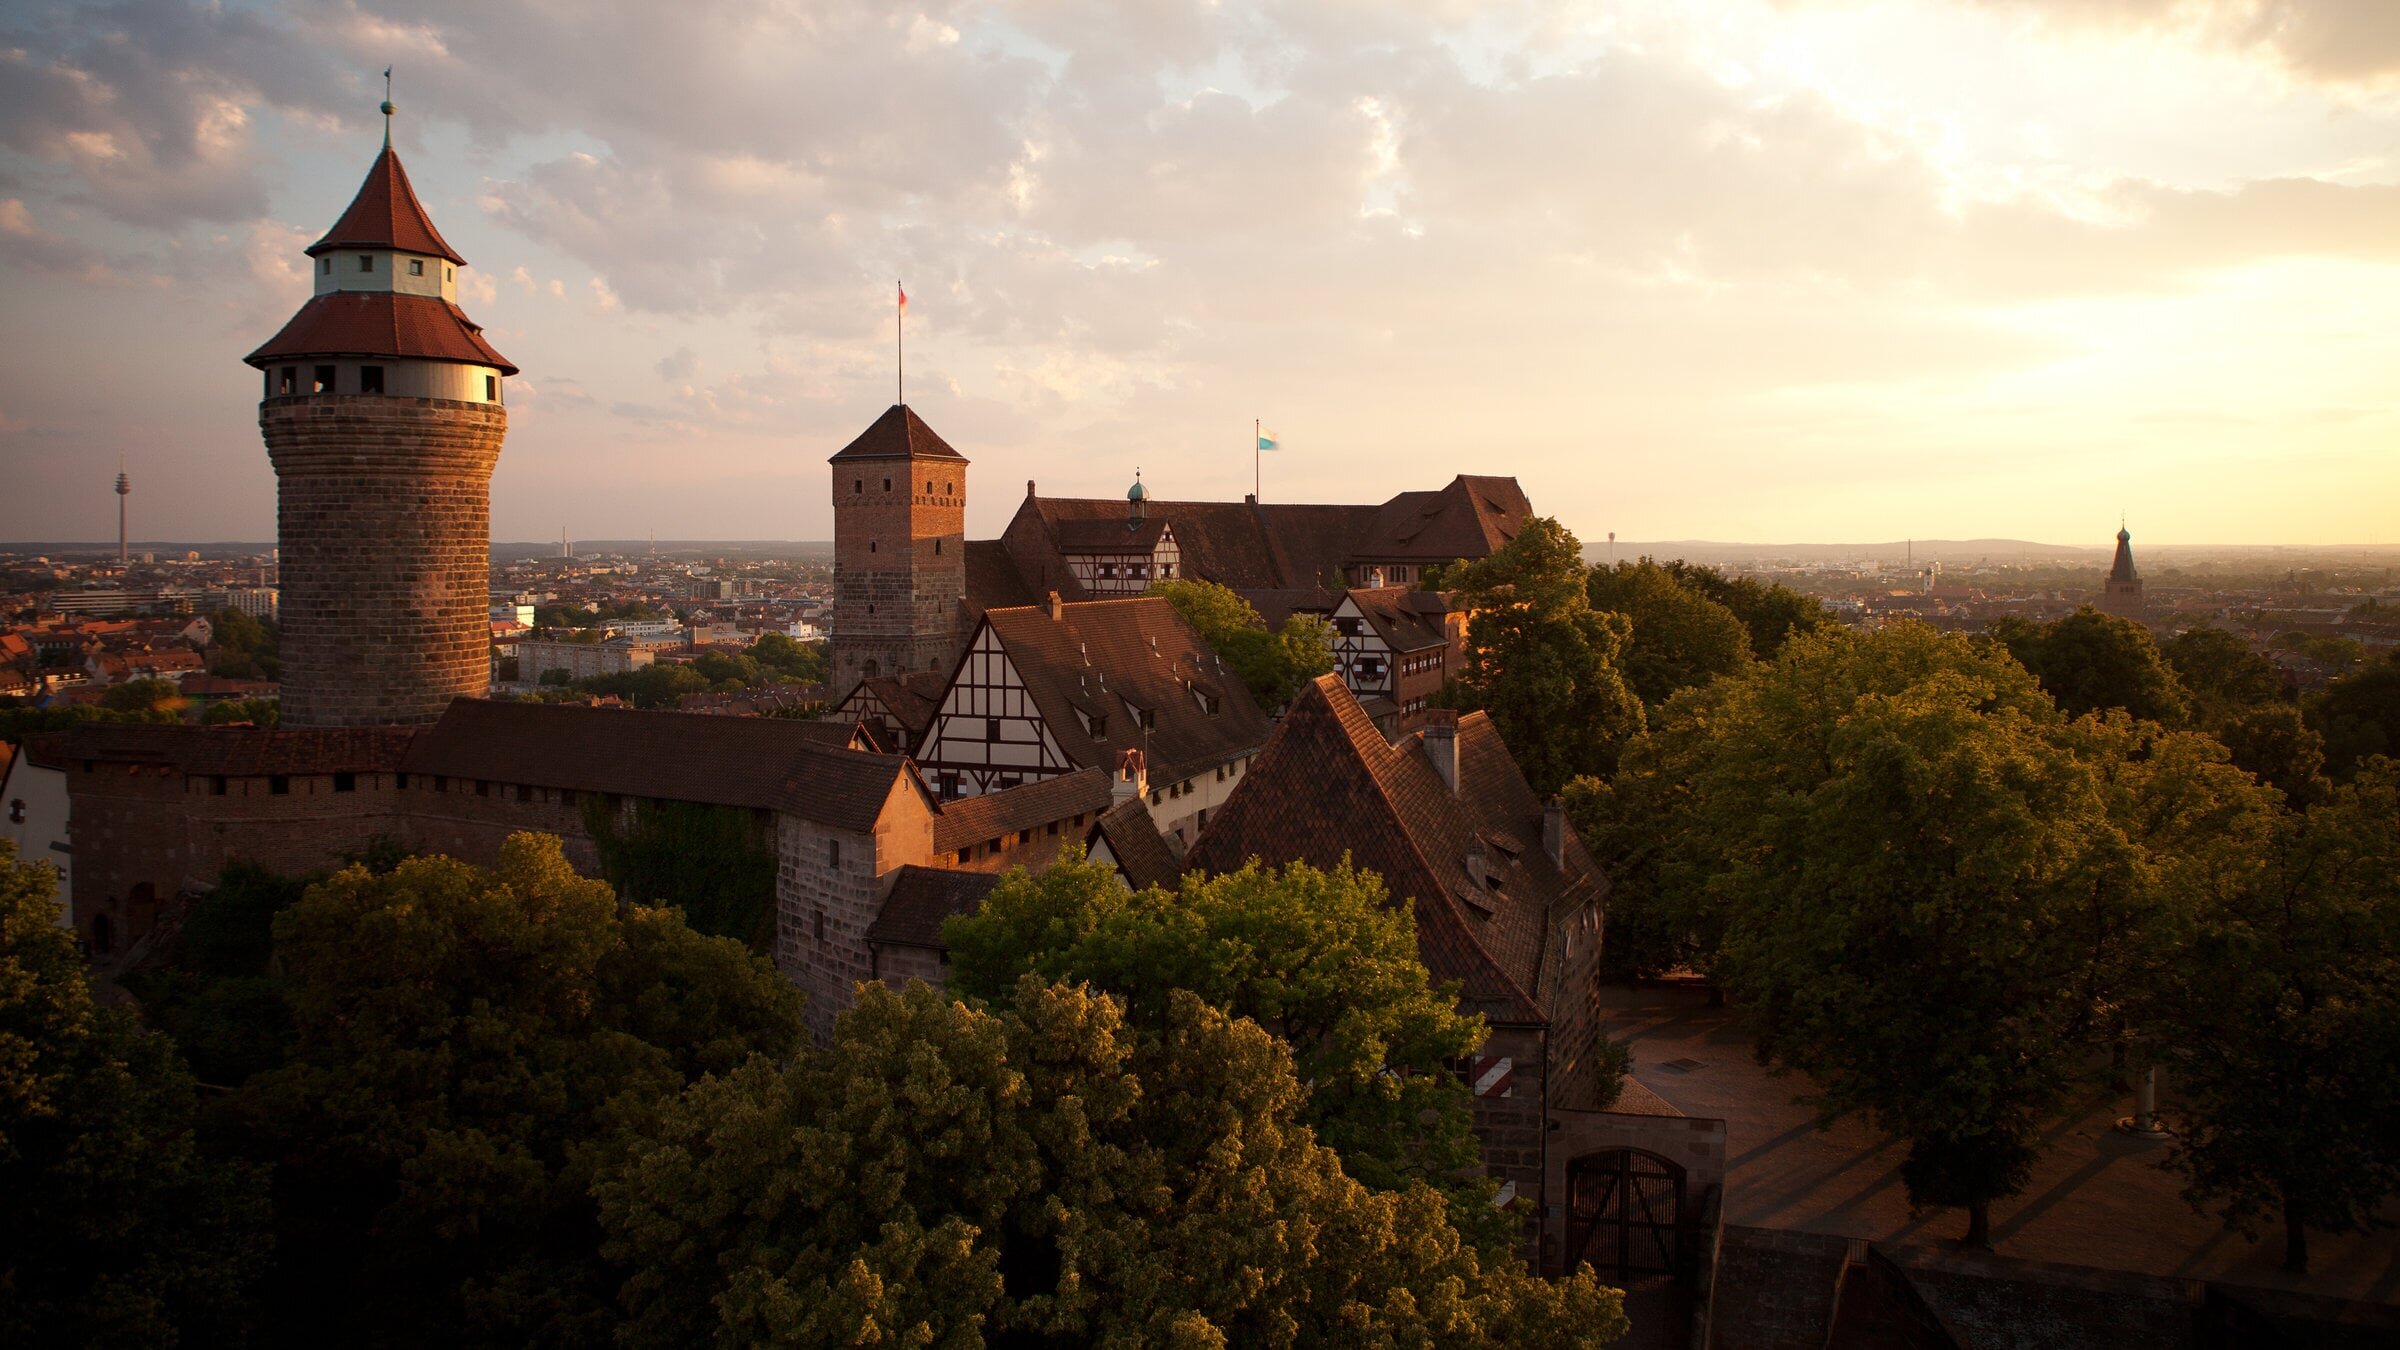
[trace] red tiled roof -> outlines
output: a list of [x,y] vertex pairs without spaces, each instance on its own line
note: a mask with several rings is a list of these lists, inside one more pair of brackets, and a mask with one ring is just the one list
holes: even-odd
[[1077,553],[1123,551],[1146,552],[1153,550],[1170,525],[1163,519],[1150,518],[1135,521],[1121,512],[1117,518],[1099,517],[1061,520],[1055,524],[1055,534],[1063,551]]
[[934,824],[934,849],[937,854],[948,853],[1106,808],[1109,798],[1109,773],[1095,766],[1008,789],[944,802]]
[[392,249],[441,257],[461,266],[466,261],[452,249],[433,226],[395,152],[386,145],[372,166],[355,197],[333,228],[305,251],[311,257],[336,248]]
[[971,613],[980,614],[988,609],[1036,604],[1045,599],[1026,583],[1002,540],[966,540],[964,560],[966,601]]
[[188,775],[256,776],[397,771],[417,732],[399,728],[269,729],[161,724],[88,724],[28,738],[29,759],[46,767],[61,768],[80,760],[168,765]]
[[847,830],[871,829],[900,776],[913,774],[902,757],[852,750],[824,743],[824,730],[799,721],[462,699],[455,699],[435,726],[420,733],[402,768],[419,773],[664,800],[779,810]]
[[942,923],[949,916],[975,911],[1001,879],[1001,873],[957,871],[910,865],[899,868],[890,893],[866,935],[871,944],[911,946],[947,950],[940,931]]
[[1441,490],[1400,493],[1379,509],[1371,531],[1355,542],[1353,554],[1360,561],[1402,560],[1434,564],[1488,556],[1504,545],[1533,513],[1528,500],[1513,477],[1459,475]]
[[518,369],[484,340],[481,329],[456,305],[437,297],[374,291],[348,291],[315,296],[269,341],[243,359],[259,369],[276,361],[319,356],[372,356],[422,359],[492,366],[511,376]]
[[1460,981],[1462,1006],[1502,1022],[1531,1024],[1545,1020],[1537,1000],[1551,920],[1605,895],[1605,881],[1569,829],[1564,869],[1552,864],[1540,847],[1543,809],[1483,714],[1459,719],[1460,790],[1454,795],[1425,756],[1420,737],[1390,746],[1338,678],[1325,675],[1303,688],[1268,744],[1195,844],[1186,866],[1214,872],[1232,871],[1254,857],[1275,865],[1297,860],[1328,867],[1344,858],[1382,875],[1393,896],[1413,902],[1422,959],[1437,979]]
[[1110,808],[1095,822],[1086,839],[1087,850],[1104,839],[1119,870],[1134,888],[1174,887],[1184,867],[1173,838],[1160,833],[1143,797],[1130,797]]
[[[1160,785],[1210,769],[1252,751],[1266,741],[1272,727],[1241,680],[1199,639],[1163,597],[1137,598],[1067,604],[1055,620],[1046,606],[989,610],[984,619],[998,635],[1053,739],[1071,762],[1084,767],[1110,767],[1121,749],[1144,748],[1153,783]],[[1106,718],[1105,732],[1098,737],[1087,731],[1076,710]],[[1154,725],[1145,732],[1136,725],[1129,705],[1151,713]],[[1210,696],[1217,711],[1205,710],[1186,682]]]
[[[1447,640],[1442,618],[1443,609],[1436,593],[1414,591],[1404,586],[1368,589],[1356,588],[1345,593],[1386,645],[1396,652],[1413,652],[1444,645]],[[1435,602],[1430,606],[1421,602],[1418,597]]]
[[918,458],[944,458],[966,462],[964,457],[951,447],[905,404],[895,404],[843,449],[830,457],[829,462],[865,459]]

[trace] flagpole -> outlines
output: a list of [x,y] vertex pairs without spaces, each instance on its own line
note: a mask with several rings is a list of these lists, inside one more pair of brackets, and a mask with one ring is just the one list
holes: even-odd
[[1254,453],[1254,502],[1261,498],[1263,491],[1261,475],[1263,419],[1254,419],[1253,449]]
[[905,371],[904,334],[905,294],[904,285],[896,281],[896,292],[901,298],[896,301],[895,318],[896,362],[896,402],[905,407]]

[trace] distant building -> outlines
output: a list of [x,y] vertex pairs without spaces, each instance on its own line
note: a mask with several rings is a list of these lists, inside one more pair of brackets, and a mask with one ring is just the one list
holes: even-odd
[[2099,608],[2107,613],[2127,617],[2140,617],[2146,607],[2143,595],[2143,583],[2135,567],[2131,550],[2129,531],[2121,525],[2116,537],[2116,548],[2111,568],[2105,583]]
[[212,612],[230,608],[254,618],[275,620],[279,613],[279,593],[278,588],[271,586],[229,588],[207,592],[204,605]]
[[615,643],[577,643],[527,639],[517,644],[520,681],[538,682],[551,671],[562,671],[569,682],[615,674],[628,674],[648,667],[655,662],[655,652],[646,645]]

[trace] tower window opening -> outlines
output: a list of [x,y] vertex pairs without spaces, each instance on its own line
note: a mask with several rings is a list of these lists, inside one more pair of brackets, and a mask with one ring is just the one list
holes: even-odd
[[372,254],[363,254],[358,257],[359,266],[358,270],[362,273],[372,273],[374,269],[374,258]]
[[314,367],[313,376],[312,393],[329,393],[334,392],[336,367],[329,365],[319,365]]
[[863,492],[863,479],[854,479],[854,494]]
[[869,550],[871,554],[878,552],[878,545],[877,541],[869,540]]
[[384,368],[377,365],[363,365],[360,369],[360,392],[364,394],[380,394],[384,392]]
[[937,557],[942,554],[942,541],[937,538],[934,542],[934,552]]
[[333,268],[333,262],[330,256],[320,259],[320,271],[321,275],[331,275]]
[[423,259],[410,259],[409,264],[409,275],[414,276],[423,276]]
[[944,494],[951,494],[955,491],[953,483],[946,482],[944,485]]
[[927,480],[925,486],[925,491],[927,495],[931,495],[934,489],[933,480]]
[[889,492],[892,488],[892,481],[889,477],[883,478],[882,487],[884,491]]
[[280,394],[289,395],[295,392],[297,380],[297,367],[281,367],[280,376]]
[[497,383],[498,377],[494,375],[485,375],[485,396],[487,401],[497,401]]
[[445,280],[454,280],[455,274],[454,268],[450,267],[445,267]]

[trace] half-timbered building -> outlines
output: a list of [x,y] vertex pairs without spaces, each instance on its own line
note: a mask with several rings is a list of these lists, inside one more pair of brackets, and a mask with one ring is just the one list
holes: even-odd
[[1463,633],[1463,615],[1452,614],[1442,593],[1392,587],[1346,589],[1328,618],[1335,631],[1333,647],[1335,671],[1387,737],[1396,734],[1400,716],[1424,710],[1443,684]]
[[919,766],[944,800],[998,791],[1084,768],[1113,769],[1122,750],[1141,750],[1148,768],[1149,802],[1160,829],[1190,841],[1233,787],[1271,728],[1244,685],[1163,599],[1152,597],[1068,603],[1055,596],[1046,605],[992,610],[983,616],[951,676],[934,719],[914,751]]

